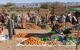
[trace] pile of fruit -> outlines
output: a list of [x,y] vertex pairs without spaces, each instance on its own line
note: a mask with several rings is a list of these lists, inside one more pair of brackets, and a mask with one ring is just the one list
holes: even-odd
[[40,39],[35,37],[31,37],[29,38],[22,43],[26,44],[35,45],[40,45],[45,44],[45,42],[40,40]]
[[27,33],[18,33],[20,34],[16,34],[15,37],[19,38],[23,38],[29,36],[29,34]]

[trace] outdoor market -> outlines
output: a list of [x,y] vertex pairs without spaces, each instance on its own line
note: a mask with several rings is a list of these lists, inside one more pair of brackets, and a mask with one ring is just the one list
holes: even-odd
[[[11,47],[12,44],[14,47],[15,48],[12,50],[27,50],[25,49],[18,48],[18,46],[21,47],[27,46],[24,48],[30,47],[28,46],[32,47],[37,46],[37,47],[34,48],[37,48],[39,45],[39,47],[42,46],[42,47],[45,46],[49,47],[52,46],[52,47],[55,46],[55,49],[54,50],[58,49],[56,48],[60,46],[60,47],[62,46],[64,47],[65,45],[67,49],[69,46],[73,46],[73,48],[74,48],[75,45],[75,49],[73,49],[74,50],[76,49],[77,50],[78,45],[80,45],[80,8],[68,8],[68,12],[60,14],[61,15],[58,15],[54,13],[55,14],[50,14],[50,11],[47,9],[42,9],[35,11],[33,11],[29,10],[29,11],[25,13],[21,12],[23,13],[17,13],[14,11],[10,13],[0,13],[0,23],[1,21],[0,26],[0,44],[3,45],[3,46],[6,44],[1,44],[2,43],[6,43],[8,46],[9,42],[10,44],[9,48],[7,45],[7,48],[11,50],[10,46]],[[17,48],[19,49],[14,49],[16,48]],[[79,47],[78,50],[80,49]],[[52,50],[54,49],[49,49]]]

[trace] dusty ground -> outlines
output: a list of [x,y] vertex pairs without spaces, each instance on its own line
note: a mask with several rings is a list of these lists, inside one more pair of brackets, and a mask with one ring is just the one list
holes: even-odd
[[[0,50],[76,50],[76,46],[15,46],[22,41],[22,39],[18,39],[14,38],[13,39],[8,41],[0,42]],[[44,33],[42,32],[46,33],[49,31],[47,30],[41,30],[29,29],[31,30],[27,29],[15,29],[15,32],[18,33],[24,33],[22,32],[26,33],[24,32],[29,33]],[[8,34],[8,30],[6,29],[4,29],[3,33],[6,34]],[[80,50],[80,46],[79,45],[78,50]]]
[[[0,50],[75,50],[77,48],[74,46],[17,46],[15,45],[22,41],[22,39],[18,39],[14,38],[13,39],[8,41],[0,42]],[[46,34],[47,30],[41,30],[43,31],[39,30],[34,30],[36,31],[32,30],[28,30],[24,31],[26,30],[22,30],[18,29],[20,30],[17,29],[16,31],[17,33],[24,32],[29,32],[27,33],[32,32],[36,32],[34,31],[39,32],[45,32]],[[6,30],[5,28],[4,33],[7,33],[7,29]],[[78,50],[80,50],[80,46],[79,45]]]

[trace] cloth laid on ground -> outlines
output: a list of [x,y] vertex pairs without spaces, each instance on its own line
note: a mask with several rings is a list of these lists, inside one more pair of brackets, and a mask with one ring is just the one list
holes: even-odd
[[0,41],[2,41],[9,40],[9,36],[5,35],[0,35]]

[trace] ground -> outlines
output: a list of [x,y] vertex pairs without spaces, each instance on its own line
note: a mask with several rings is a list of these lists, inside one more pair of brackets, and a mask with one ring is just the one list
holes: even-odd
[[[13,38],[11,40],[0,42],[0,50],[76,50],[76,46],[15,46],[22,41],[22,38],[18,39],[13,36]],[[22,32],[27,33],[44,33],[42,32],[47,33],[48,31],[49,30],[44,30],[46,29],[42,30],[41,29],[39,30],[35,29],[37,30],[33,29],[15,29],[16,34],[19,33],[24,33]],[[4,28],[3,34],[8,34],[8,30]],[[80,50],[80,46],[79,45],[78,50]]]

